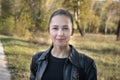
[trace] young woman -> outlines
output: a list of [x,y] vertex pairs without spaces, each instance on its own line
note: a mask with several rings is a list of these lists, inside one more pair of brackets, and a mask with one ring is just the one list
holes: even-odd
[[50,18],[48,27],[49,35],[52,41],[52,43],[51,47],[47,50],[43,52],[39,52],[37,53],[33,56],[30,68],[31,71],[30,80],[97,80],[97,72],[94,60],[87,56],[77,51],[73,46],[69,44],[69,41],[72,34],[73,36],[73,19],[71,15],[67,10],[66,10],[61,9],[57,10],[52,14]]

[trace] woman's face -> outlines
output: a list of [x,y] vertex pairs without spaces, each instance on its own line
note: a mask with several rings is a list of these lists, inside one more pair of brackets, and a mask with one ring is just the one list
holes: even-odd
[[54,45],[59,46],[65,46],[69,44],[70,37],[72,33],[72,24],[69,17],[68,17],[64,15],[58,15],[54,16],[51,20],[49,28],[49,31],[50,37]]

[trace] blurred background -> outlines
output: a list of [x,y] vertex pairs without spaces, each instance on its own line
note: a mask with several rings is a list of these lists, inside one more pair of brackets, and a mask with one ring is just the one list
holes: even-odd
[[120,19],[120,0],[0,0],[0,32],[1,34],[10,35],[15,36],[13,35],[20,36],[24,37],[23,36],[28,38],[35,35],[36,32],[42,31],[46,30],[48,25],[47,23],[49,19],[50,13],[59,8],[64,8],[70,11],[77,22],[79,22],[79,27],[75,25],[74,27],[82,32],[83,34],[89,32],[89,33],[93,33],[112,34],[116,34],[117,32],[118,23]]
[[6,55],[7,55],[8,65],[12,75],[12,80],[29,80],[29,76],[30,72],[29,69],[31,58],[34,52],[46,50],[51,44],[51,41],[49,40],[49,36],[47,31],[49,18],[53,11],[60,8],[65,9],[66,9],[71,12],[74,19],[74,24],[75,32],[70,43],[74,45],[78,50],[83,52],[87,55],[88,55],[94,59],[97,65],[98,71],[98,80],[120,80],[120,27],[120,0],[0,0],[0,39],[3,43]]

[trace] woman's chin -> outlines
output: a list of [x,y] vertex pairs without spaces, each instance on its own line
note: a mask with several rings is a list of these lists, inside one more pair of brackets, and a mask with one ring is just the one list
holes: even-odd
[[57,43],[54,45],[61,47],[66,46],[66,44],[62,43]]

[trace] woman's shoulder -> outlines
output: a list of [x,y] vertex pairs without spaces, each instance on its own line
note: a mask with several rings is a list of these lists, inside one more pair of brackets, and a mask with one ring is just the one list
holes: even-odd
[[95,60],[91,59],[93,58],[89,56],[85,54],[85,53],[78,50],[74,47],[72,45],[72,54],[73,52],[77,60],[78,58],[80,61],[91,62]]
[[90,56],[87,55],[87,54],[80,52],[78,52],[79,56],[79,61],[83,61],[85,65],[86,64],[90,64],[94,62],[94,59]]
[[83,60],[87,62],[91,62],[94,61],[93,58],[85,54],[86,53],[79,52],[79,57],[82,57]]
[[74,61],[75,60],[83,64],[83,63],[86,64],[87,63],[88,64],[94,62],[93,58],[85,54],[85,53],[78,50],[74,47],[72,45],[72,52],[71,56],[74,57]]
[[33,54],[33,57],[37,57],[41,56],[44,51],[39,51],[41,52],[37,52]]
[[39,57],[40,59],[40,57],[43,53],[45,51],[40,51],[42,52],[37,52],[33,54],[32,58],[35,62]]
[[84,53],[79,53],[79,64],[81,64],[83,68],[87,68],[91,66],[95,66],[95,62],[93,58],[89,56]]

